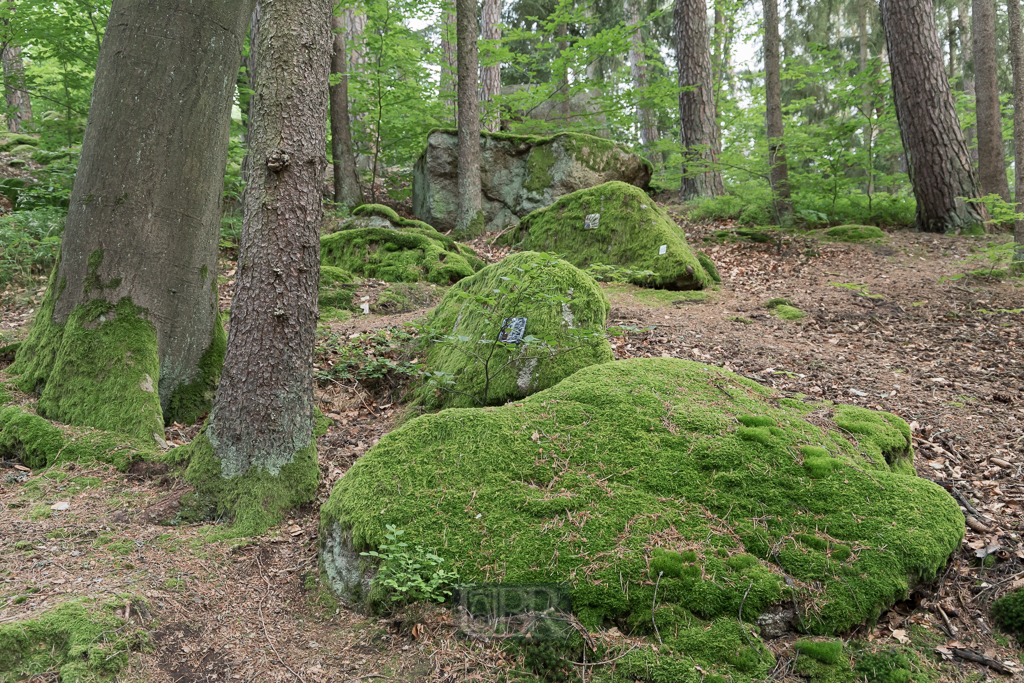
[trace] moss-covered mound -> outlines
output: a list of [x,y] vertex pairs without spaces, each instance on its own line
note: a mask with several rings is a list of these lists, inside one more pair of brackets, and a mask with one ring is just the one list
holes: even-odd
[[846,242],[859,242],[877,240],[883,239],[887,237],[886,233],[876,226],[858,225],[852,225],[837,226],[825,230],[826,237],[833,241]]
[[32,136],[21,134],[4,133],[0,135],[0,152],[11,152],[16,151],[16,148],[29,148],[29,151],[35,151],[39,144],[39,138]]
[[142,443],[123,434],[100,431],[88,428],[62,429],[42,417],[27,412],[17,406],[8,406],[0,409],[0,456],[16,459],[32,469],[46,468],[63,462],[76,462],[80,463],[103,462],[113,465],[121,471],[125,471],[136,461],[156,458],[160,454],[151,445]]
[[132,626],[114,612],[124,604],[97,604],[88,600],[75,600],[64,604],[33,619],[0,625],[0,681],[45,680],[32,674],[58,671],[60,681],[87,683],[113,679],[128,663],[131,652],[148,649],[150,642],[148,634]]
[[353,302],[353,297],[357,284],[357,278],[348,271],[337,267],[321,265],[318,295],[318,307],[320,320],[347,319],[356,308]]
[[914,475],[909,427],[896,416],[860,408],[779,398],[766,388],[720,368],[676,359],[639,359],[589,366],[544,392],[499,408],[449,410],[416,418],[385,437],[347,472],[321,510],[322,560],[333,585],[341,592],[359,586],[364,571],[353,552],[378,547],[389,524],[404,530],[406,541],[435,549],[465,582],[566,583],[573,587],[573,611],[587,628],[615,625],[622,631],[653,636],[652,615],[664,644],[658,655],[634,653],[617,664],[644,681],[697,680],[694,663],[746,681],[768,673],[771,658],[748,629],[751,621],[766,629],[780,622],[814,634],[836,633],[878,616],[882,609],[907,596],[912,584],[935,577],[963,536],[964,518],[957,505],[940,487]]
[[[489,266],[454,286],[440,302],[426,325],[431,341],[425,355],[429,382],[418,391],[422,402],[429,408],[465,407],[500,404],[552,386],[585,366],[612,361],[613,355],[604,331],[610,305],[603,291],[590,276],[573,266],[550,255],[526,251]],[[503,343],[498,340],[506,319],[526,317],[522,343]]]
[[391,282],[415,282],[424,280],[437,284],[452,284],[481,268],[483,264],[470,247],[460,244],[436,231],[428,224],[401,218],[390,208],[378,205],[365,205],[356,209],[352,218],[341,225],[337,231],[321,238],[321,266],[332,266],[358,275],[380,279]]
[[[636,285],[677,290],[699,290],[714,284],[716,272],[709,273],[687,244],[683,230],[639,188],[620,182],[610,182],[563,196],[551,206],[534,212],[525,217],[507,240],[524,249],[558,253],[575,265],[585,267],[595,263],[618,265],[638,272],[629,279]],[[645,271],[654,272],[653,276],[643,275]]]
[[772,314],[781,319],[792,321],[803,319],[807,314],[795,306],[790,300],[783,298],[773,298],[764,305]]

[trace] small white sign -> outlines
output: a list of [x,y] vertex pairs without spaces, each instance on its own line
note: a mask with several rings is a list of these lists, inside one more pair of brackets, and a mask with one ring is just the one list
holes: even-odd
[[665,255],[667,252],[667,245],[661,245],[659,251],[659,255]]
[[585,216],[584,226],[584,230],[596,230],[599,226],[600,218],[600,214],[589,214]]
[[362,302],[361,307],[363,313],[368,315],[370,311],[369,312],[370,304],[368,303],[363,303]]

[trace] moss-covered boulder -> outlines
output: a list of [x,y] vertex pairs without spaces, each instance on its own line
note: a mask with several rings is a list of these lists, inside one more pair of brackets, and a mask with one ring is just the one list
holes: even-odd
[[712,286],[718,275],[706,255],[702,259],[689,248],[683,230],[642,189],[620,182],[611,182],[563,196],[551,206],[529,214],[505,240],[525,249],[558,253],[575,265],[583,267],[598,263],[620,266],[634,272],[627,278],[636,285],[677,290],[697,290]]
[[353,300],[354,293],[358,285],[357,278],[347,270],[331,266],[321,265],[318,292],[318,303],[319,317],[320,321],[333,320],[346,320],[356,309]]
[[[481,229],[498,230],[514,224],[534,210],[548,206],[561,196],[585,188],[616,180],[644,188],[648,186],[653,169],[649,162],[613,141],[580,133],[563,133],[549,137],[527,136],[483,132],[481,136],[481,197],[484,219]],[[441,231],[455,228],[458,171],[457,136],[455,130],[435,130],[428,135],[426,148],[414,167],[413,200],[415,214]]]
[[423,222],[404,219],[388,207],[377,205],[366,205],[355,209],[352,218],[341,225],[337,231],[321,237],[321,264],[342,269],[358,275],[393,282],[413,282],[424,280],[437,284],[448,285],[470,275],[484,265],[470,247],[458,243]]
[[824,234],[826,238],[832,241],[845,242],[859,242],[885,240],[887,237],[886,233],[876,226],[860,225],[852,224],[850,225],[836,226],[825,230]]
[[[524,252],[489,266],[449,290],[428,321],[429,344],[425,357],[429,381],[419,391],[420,400],[429,408],[465,407],[500,404],[552,386],[585,366],[612,361],[613,355],[604,331],[610,305],[602,289],[590,276],[564,261],[547,254]],[[525,328],[521,329],[522,343],[504,343],[498,340],[508,319],[526,318]]]
[[897,416],[856,407],[781,398],[765,387],[717,367],[675,359],[635,359],[586,367],[547,391],[499,408],[448,410],[418,417],[386,436],[347,472],[321,510],[321,559],[335,589],[351,598],[371,571],[357,554],[384,543],[387,524],[403,530],[405,542],[433,549],[467,582],[562,583],[572,586],[572,610],[587,629],[611,626],[665,642],[657,653],[638,651],[618,661],[618,669],[646,681],[698,681],[695,664],[735,680],[761,680],[773,663],[751,627],[778,636],[780,625],[815,634],[835,634],[875,618],[919,582],[936,577],[963,536],[964,518],[955,501],[937,485],[914,475],[910,428]]

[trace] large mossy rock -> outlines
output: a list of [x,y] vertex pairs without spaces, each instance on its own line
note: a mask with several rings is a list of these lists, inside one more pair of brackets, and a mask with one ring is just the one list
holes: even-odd
[[634,272],[627,279],[637,285],[676,290],[697,290],[705,288],[720,280],[714,266],[706,256],[695,254],[688,245],[683,229],[641,189],[621,182],[611,182],[575,192],[562,197],[551,206],[534,212],[524,218],[516,229],[505,240],[524,249],[558,253],[575,265],[583,267],[598,263],[619,266]]
[[469,247],[458,243],[423,222],[404,219],[388,207],[377,205],[364,205],[353,211],[353,218],[341,225],[336,232],[321,237],[321,265],[336,267],[364,277],[370,277],[392,282],[415,282],[423,280],[437,284],[446,285],[456,282],[482,267],[483,263]]
[[[435,381],[422,387],[418,394],[427,408],[464,407],[501,404],[546,389],[585,366],[612,361],[613,355],[604,332],[610,305],[601,287],[589,276],[574,266],[547,254],[524,252],[489,266],[449,290],[428,321],[427,328],[432,339],[426,353],[426,370]],[[505,318],[526,317],[525,342],[518,344],[495,343]]]
[[404,530],[404,541],[436,550],[465,582],[566,583],[573,587],[573,611],[590,630],[614,625],[624,632],[653,636],[652,613],[664,645],[658,654],[635,652],[618,663],[641,680],[698,680],[694,663],[740,680],[763,680],[773,662],[750,627],[757,623],[763,635],[777,635],[787,626],[814,634],[841,633],[906,597],[913,585],[936,577],[963,536],[964,518],[955,501],[937,485],[914,475],[910,428],[897,416],[856,407],[780,398],[769,389],[717,367],[676,359],[637,359],[589,366],[548,390],[499,408],[449,410],[416,418],[386,436],[344,475],[321,510],[322,561],[335,590],[350,597],[365,587],[369,570],[357,554],[385,543],[386,524]]
[[[523,136],[486,132],[481,134],[481,197],[486,230],[502,229],[517,222],[532,211],[551,205],[559,196],[614,180],[622,181],[643,188],[648,187],[653,169],[648,161],[610,140],[580,133],[563,133],[549,137]],[[456,132],[449,130],[435,130],[428,135],[426,148],[414,166],[413,203],[416,215],[439,230],[448,231],[455,227],[457,204],[458,157]]]

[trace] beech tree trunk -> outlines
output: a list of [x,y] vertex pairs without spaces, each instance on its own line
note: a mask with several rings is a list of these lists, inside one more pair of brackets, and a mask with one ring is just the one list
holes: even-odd
[[792,213],[791,198],[783,139],[784,134],[781,97],[781,76],[780,41],[778,22],[777,0],[763,0],[765,78],[766,82],[766,125],[768,141],[768,155],[769,179],[775,203],[776,212],[782,217]]
[[333,33],[333,50],[331,64],[331,74],[338,81],[329,87],[330,103],[330,120],[332,147],[334,198],[336,203],[352,208],[362,203],[362,195],[359,183],[353,146],[348,101],[347,31],[345,18],[337,13],[331,16],[331,25]]
[[[1015,195],[1016,213],[1024,213],[1024,41],[1019,0],[1007,0],[1007,4],[1010,41],[1010,54],[1013,72],[1014,102],[1014,126],[1013,131],[1015,166]],[[1014,235],[1015,247],[1011,271],[1017,274],[1024,274],[1024,219],[1017,219],[1015,223]]]
[[[495,132],[500,129],[500,113],[494,104],[501,91],[501,64],[497,63],[481,67],[481,101],[485,103],[484,120],[484,126],[488,131]],[[481,11],[482,27],[482,38],[487,41],[497,41],[501,39],[501,0],[484,0]]]
[[458,207],[455,228],[457,232],[476,234],[483,231],[485,226],[481,199],[480,144],[480,124],[477,83],[478,65],[478,28],[475,0],[456,0],[457,26],[457,42],[458,128]]
[[8,110],[6,118],[9,132],[20,133],[27,124],[31,123],[32,115],[30,97],[26,87],[24,65],[21,55],[21,47],[12,46],[4,49],[2,53],[2,64],[4,83],[5,97]]
[[995,0],[972,0],[972,23],[976,103],[979,180],[983,194],[998,194],[1003,201],[1009,202],[1010,198],[1003,142],[997,71],[997,45],[995,11]]
[[684,201],[700,197],[715,196],[725,193],[721,172],[714,166],[718,160],[720,150],[708,32],[706,25],[706,11],[705,0],[675,0],[673,26],[675,37],[679,85],[682,90],[679,95],[679,102],[683,156],[682,180],[680,196]]
[[90,112],[58,262],[33,327],[12,367],[25,391],[41,391],[38,410],[52,419],[162,439],[164,420],[194,421],[208,409],[223,357],[224,331],[218,320],[217,250],[231,108],[245,31],[253,6],[253,0],[226,0],[183,7],[179,0],[114,0],[99,56]]
[[445,104],[445,108],[451,115],[451,121],[458,125],[457,93],[458,87],[457,79],[458,67],[458,58],[456,46],[456,38],[457,28],[455,0],[442,0],[441,27],[441,42],[442,58],[440,78],[440,92]]
[[963,198],[979,197],[977,181],[955,110],[953,97],[946,76],[931,2],[926,0],[881,0],[880,7],[890,60],[895,107],[917,204],[915,224],[920,231],[946,233],[983,228],[985,213],[982,205],[965,202]]
[[630,47],[628,53],[628,57],[634,88],[637,94],[637,113],[640,126],[640,133],[641,143],[648,158],[654,160],[655,152],[655,147],[659,139],[659,134],[656,117],[650,107],[643,101],[646,96],[648,78],[641,24],[640,0],[627,0],[625,5],[626,19],[627,24],[634,27],[630,37]]
[[327,112],[329,66],[331,51],[331,0],[261,0],[261,25],[251,121],[251,146],[254,163],[244,203],[244,215],[226,355],[221,382],[206,432],[224,479],[242,475],[255,468],[276,475],[301,452],[314,447],[313,352],[316,328],[319,269],[319,230],[323,215],[321,192],[326,162],[323,122]]

